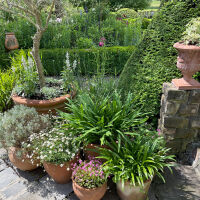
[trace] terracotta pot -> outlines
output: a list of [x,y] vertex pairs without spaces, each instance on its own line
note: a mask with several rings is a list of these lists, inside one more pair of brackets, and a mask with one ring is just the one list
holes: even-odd
[[124,200],[146,200],[147,198],[148,193],[151,182],[151,180],[147,180],[144,184],[144,187],[134,186],[130,185],[130,183],[129,182],[125,182],[124,188],[122,188],[122,183],[120,182],[117,183],[117,192],[121,199]]
[[11,33],[6,33],[5,44],[5,48],[8,50],[12,50],[20,48],[19,47],[19,46],[18,42],[14,33],[10,32]]
[[[40,163],[39,160],[35,160],[32,165],[31,159],[26,156],[28,154],[21,154],[23,155],[19,157],[18,158],[17,153],[20,149],[21,148],[11,147],[10,147],[8,151],[8,156],[12,164],[18,168],[19,169],[23,171],[30,171],[35,169],[39,166],[36,165]],[[23,161],[24,159],[24,163]]]
[[[87,158],[87,160],[91,160],[88,158],[93,158],[94,157],[95,158],[99,156],[99,154],[100,153],[96,152],[90,150],[98,150],[98,147],[105,148],[110,148],[106,145],[101,145],[93,144],[89,144],[85,147],[84,151],[86,160]],[[103,159],[100,160],[105,161]]]
[[100,187],[92,189],[90,189],[84,188],[80,186],[74,181],[73,182],[73,188],[74,192],[79,199],[82,200],[99,200],[103,197],[106,192],[107,188],[107,183],[105,183]]
[[[59,165],[53,163],[45,162],[44,161],[43,165],[46,171],[54,180],[55,181],[60,184],[64,184],[70,182],[72,175],[71,165],[74,163],[76,163],[78,159],[76,158],[71,161],[65,163],[62,167]],[[68,167],[71,170],[67,170]]]
[[49,100],[33,100],[26,98],[21,97],[17,95],[13,95],[12,98],[12,99],[16,105],[23,105],[29,107],[34,107],[39,114],[47,114],[51,112],[54,115],[56,115],[56,109],[59,110],[66,111],[65,106],[66,108],[67,98],[74,98],[76,94],[75,92],[72,92],[72,94],[68,94],[60,97]]
[[193,89],[200,89],[200,83],[192,78],[192,77],[196,72],[200,71],[200,47],[193,45],[185,45],[181,43],[175,43],[174,46],[178,51],[177,66],[177,67],[181,72],[183,74],[183,78],[179,79],[173,79],[172,82],[178,89],[188,90]]

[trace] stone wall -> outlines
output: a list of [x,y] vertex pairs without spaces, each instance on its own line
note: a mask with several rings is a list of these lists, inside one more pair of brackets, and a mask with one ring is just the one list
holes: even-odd
[[174,87],[172,83],[164,83],[163,88],[163,92],[161,100],[161,107],[159,123],[159,128],[164,136],[166,140],[167,147],[172,148],[172,152],[178,154],[185,151],[189,143],[199,140],[200,136],[200,90],[196,89],[192,90],[179,90]]

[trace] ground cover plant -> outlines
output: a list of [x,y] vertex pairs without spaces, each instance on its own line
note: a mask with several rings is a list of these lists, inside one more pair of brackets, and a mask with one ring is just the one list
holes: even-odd
[[191,19],[195,17],[200,16],[200,9],[199,5],[200,1],[170,1],[165,4],[158,12],[154,17],[151,24],[148,28],[146,32],[143,40],[126,64],[123,72],[120,78],[119,86],[125,91],[131,90],[135,98],[135,103],[136,109],[139,108],[144,112],[149,112],[152,120],[156,127],[159,114],[162,84],[165,82],[170,82],[174,78],[180,77],[180,74],[177,69],[176,65],[177,53],[175,49],[173,48],[173,44],[181,40],[182,35],[186,28],[185,26]]

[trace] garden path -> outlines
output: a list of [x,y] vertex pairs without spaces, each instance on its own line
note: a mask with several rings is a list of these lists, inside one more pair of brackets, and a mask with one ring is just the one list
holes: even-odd
[[[4,161],[0,159],[0,200],[78,200],[73,192],[71,183],[66,184],[62,185],[57,184],[51,180],[45,172],[40,168],[31,172],[23,172],[12,167],[9,162],[5,159]],[[149,194],[149,200],[200,200],[200,175],[199,171],[194,169],[190,166],[177,164],[173,169],[173,175],[167,169],[164,173],[166,180],[165,184],[159,179],[155,177],[150,189]],[[109,188],[103,200],[120,200],[116,193],[115,185],[110,181],[108,188]],[[5,152],[0,148],[0,155]]]

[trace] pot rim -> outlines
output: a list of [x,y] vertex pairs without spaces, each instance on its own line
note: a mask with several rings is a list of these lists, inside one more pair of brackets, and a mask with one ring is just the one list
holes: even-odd
[[[130,184],[130,181],[125,181],[124,185],[125,184],[126,185],[130,185],[134,187],[139,187],[138,183],[135,184],[135,186]],[[148,179],[144,181],[144,185],[145,184],[149,182],[152,182],[153,178],[152,179]],[[118,184],[122,184],[121,181],[121,180],[116,183]]]
[[4,34],[9,35],[15,35],[15,33],[13,32],[7,32]]
[[88,191],[94,191],[98,190],[98,189],[103,187],[106,186],[107,188],[107,181],[104,182],[101,186],[94,188],[89,189],[87,188],[82,187],[75,182],[73,178],[75,177],[72,177],[72,181],[74,185],[75,184],[77,188]]
[[67,98],[74,98],[76,94],[76,92],[74,91],[70,93],[59,97],[48,100],[38,100],[26,98],[16,95],[18,94],[13,94],[12,97],[13,101],[17,103],[27,105],[31,105],[41,107],[52,105],[56,105],[58,103],[63,103],[65,102]]
[[177,49],[192,50],[199,50],[200,52],[200,46],[194,45],[187,45],[181,42],[178,42],[174,44],[173,47]]

